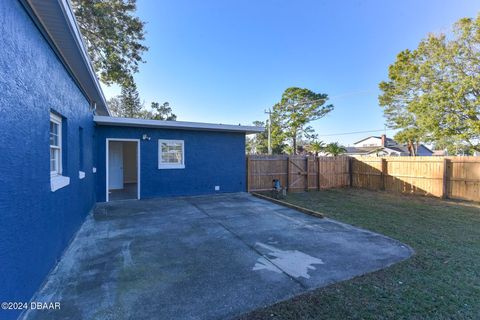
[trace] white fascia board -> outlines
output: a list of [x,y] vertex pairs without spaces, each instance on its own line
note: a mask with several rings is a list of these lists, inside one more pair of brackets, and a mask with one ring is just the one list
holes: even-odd
[[92,65],[92,64],[87,51],[86,46],[80,33],[79,27],[76,20],[74,16],[73,10],[70,4],[67,0],[61,0],[60,2],[63,10],[67,17],[73,34],[76,42],[85,64],[98,92],[98,94],[101,100],[100,102],[105,108],[107,115],[110,115],[107,104],[104,94]]
[[153,120],[129,118],[123,118],[104,116],[95,116],[94,120],[98,125],[117,126],[140,127],[170,129],[185,130],[208,131],[242,132],[248,134],[264,132],[265,128],[256,126],[230,125],[192,122]]
[[71,6],[68,0],[47,1],[43,0],[18,0],[23,4],[27,11],[34,21],[59,59],[65,67],[89,102],[98,106],[98,111],[105,115],[110,115],[104,94],[101,87],[88,54]]

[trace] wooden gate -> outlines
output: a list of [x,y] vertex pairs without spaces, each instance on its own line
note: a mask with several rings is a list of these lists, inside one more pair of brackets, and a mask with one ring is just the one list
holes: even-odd
[[247,158],[247,182],[249,191],[264,191],[272,189],[272,180],[276,179],[280,180],[281,185],[286,188],[291,192],[295,192],[324,189],[335,187],[342,187],[350,185],[349,164],[349,157],[329,157],[281,156],[258,156],[254,155]]
[[305,191],[308,185],[308,160],[306,157],[298,156],[290,156],[288,159],[288,190],[292,192]]

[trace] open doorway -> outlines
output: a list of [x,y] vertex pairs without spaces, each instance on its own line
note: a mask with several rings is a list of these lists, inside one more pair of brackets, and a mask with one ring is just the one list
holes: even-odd
[[139,154],[139,140],[117,139],[107,139],[106,147],[107,153],[106,197],[106,201],[124,200],[131,199],[140,199],[140,185]]

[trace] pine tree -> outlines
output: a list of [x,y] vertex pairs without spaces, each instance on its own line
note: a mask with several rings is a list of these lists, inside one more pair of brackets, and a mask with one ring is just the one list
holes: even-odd
[[134,81],[128,81],[122,88],[120,97],[123,107],[122,113],[121,117],[135,118],[139,118],[143,116],[142,108],[137,87]]
[[273,108],[272,119],[276,120],[282,130],[282,141],[285,138],[291,140],[291,147],[290,151],[293,155],[297,153],[297,141],[303,137],[310,139],[315,138],[315,134],[313,128],[307,124],[323,117],[333,110],[333,105],[324,105],[328,99],[328,94],[316,93],[308,89],[294,87],[290,87],[285,90],[279,103],[275,104]]

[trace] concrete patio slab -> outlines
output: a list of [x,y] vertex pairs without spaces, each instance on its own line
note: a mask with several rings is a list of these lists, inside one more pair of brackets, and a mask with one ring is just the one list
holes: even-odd
[[393,239],[328,219],[320,219],[245,194],[239,193],[207,196],[115,202],[99,205],[93,215],[89,216],[57,266],[33,301],[61,302],[61,310],[31,311],[25,315],[25,319],[223,319],[230,318],[322,286],[380,269],[407,258],[413,253],[409,247]]

